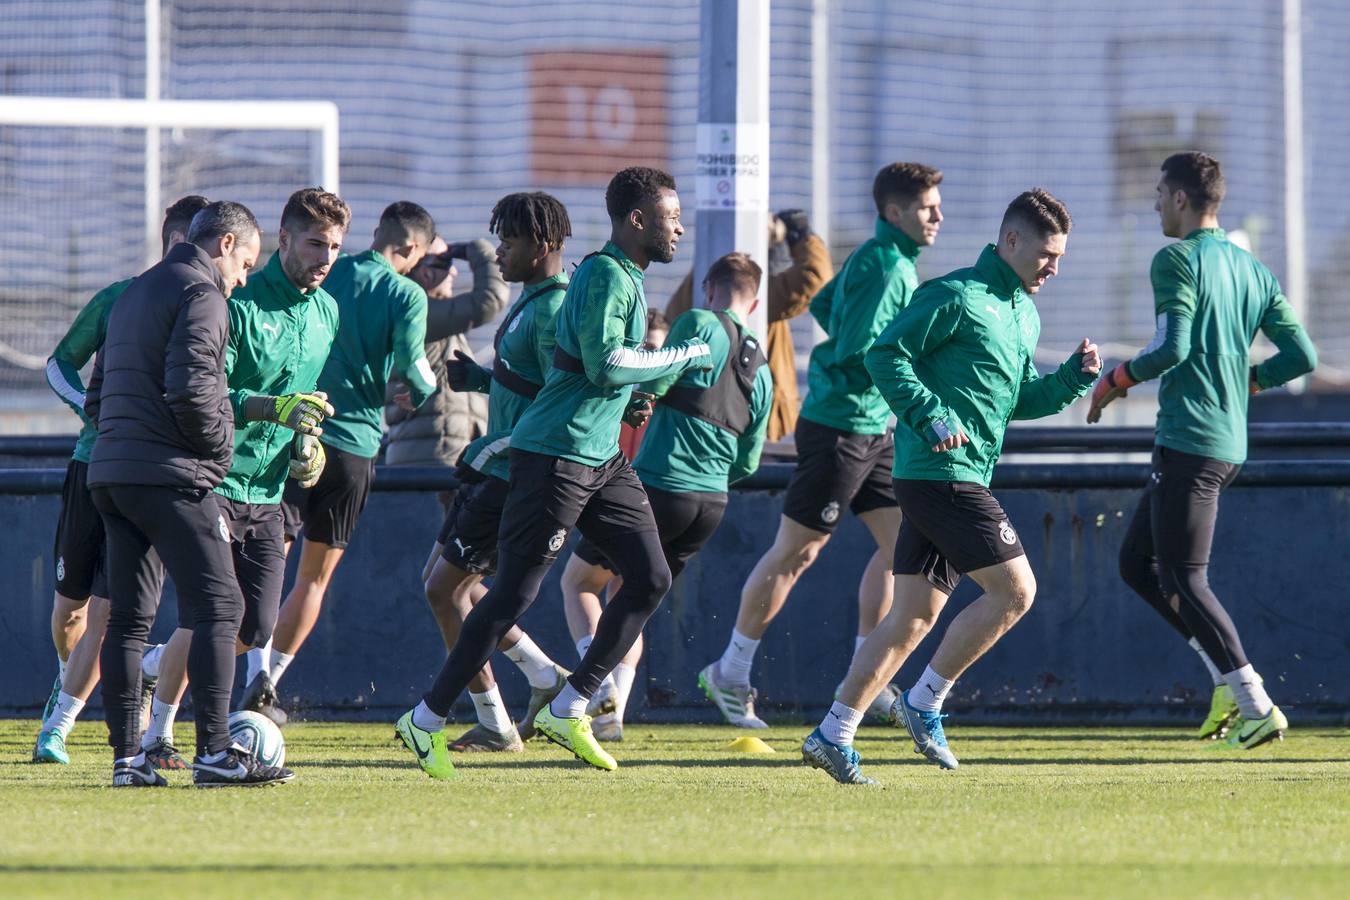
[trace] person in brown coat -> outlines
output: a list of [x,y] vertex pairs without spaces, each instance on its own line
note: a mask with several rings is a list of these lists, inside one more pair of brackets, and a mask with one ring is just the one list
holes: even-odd
[[[774,385],[773,401],[765,439],[773,443],[794,432],[800,405],[795,352],[790,325],[791,319],[806,312],[814,295],[834,275],[829,251],[820,237],[810,231],[809,221],[805,211],[793,209],[780,212],[770,220],[770,249],[785,244],[792,260],[791,266],[767,278],[767,329],[765,340],[768,362]],[[665,310],[666,318],[672,321],[691,308],[693,275],[691,271],[673,294]]]

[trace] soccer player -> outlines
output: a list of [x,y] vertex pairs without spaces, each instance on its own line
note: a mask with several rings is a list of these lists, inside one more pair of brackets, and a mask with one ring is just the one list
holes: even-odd
[[[81,311],[46,363],[47,384],[73,409],[83,422],[65,478],[56,538],[56,589],[52,619],[52,636],[57,651],[59,671],[49,699],[32,756],[32,762],[68,764],[69,759],[65,741],[99,679],[98,660],[108,619],[104,527],[86,486],[88,465],[98,429],[84,413],[85,389],[78,372],[103,346],[110,309],[134,279],[125,279],[100,290]],[[183,240],[193,217],[210,202],[202,196],[188,195],[167,208],[161,231],[163,255]]]
[[[678,342],[694,337],[709,345],[713,368],[668,376],[641,386],[658,400],[633,466],[646,491],[673,581],[711,537],[724,517],[729,485],[757,470],[774,393],[771,375],[760,341],[744,324],[758,303],[761,268],[744,253],[729,253],[712,263],[703,282],[708,309],[693,309],[676,319],[667,339]],[[570,633],[582,658],[593,641],[601,609],[599,596],[617,568],[591,540],[582,540],[567,563],[561,583]],[[604,684],[612,687],[614,709],[595,718],[593,725],[597,740],[623,740],[623,718],[641,652],[641,636]]]
[[305,537],[293,587],[281,607],[271,647],[248,651],[243,708],[266,711],[279,719],[275,686],[316,624],[328,586],[369,496],[382,431],[381,420],[387,382],[395,370],[408,386],[413,407],[420,406],[437,388],[424,349],[427,303],[425,291],[406,276],[422,257],[436,233],[435,223],[425,208],[403,200],[389,205],[381,215],[370,250],[336,260],[323,287],[337,302],[341,324],[317,385],[337,412],[325,421],[321,442],[327,463],[317,483],[308,489],[290,483],[283,492],[293,539],[300,523]]
[[537,398],[519,419],[511,436],[509,485],[499,529],[497,574],[491,589],[466,617],[456,643],[425,699],[397,721],[396,732],[431,777],[454,778],[442,731],[453,701],[480,669],[510,627],[530,606],[572,527],[577,525],[616,565],[625,585],[601,616],[595,641],[560,693],[534,716],[535,729],[598,769],[613,770],[618,764],[595,740],[585,711],[589,698],[630,647],[671,583],[646,493],[616,444],[620,421],[631,407],[645,407],[644,401],[631,402],[632,385],[711,365],[709,347],[697,338],[656,351],[642,350],[648,312],[643,287],[644,270],[653,262],[670,262],[683,231],[674,179],[660,170],[633,166],[613,176],[605,193],[612,237],[601,250],[584,258],[574,273],[558,316],[553,365]]
[[234,431],[224,373],[228,293],[245,282],[260,253],[260,232],[252,213],[239,204],[218,200],[196,214],[184,242],[136,280],[115,304],[87,391],[85,410],[100,428],[88,470],[88,485],[104,523],[108,549],[109,623],[101,657],[104,702],[114,756],[114,787],[154,787],[168,784],[138,750],[142,650],[158,605],[164,570],[175,582],[182,617],[194,630],[188,662],[198,731],[193,781],[202,786],[273,783],[291,779],[290,770],[266,766],[232,746],[227,724],[235,645],[243,613],[225,521],[214,491],[230,466]]
[[1101,367],[1096,346],[1086,339],[1052,375],[1040,376],[1032,363],[1041,325],[1033,298],[1058,269],[1072,221],[1065,206],[1048,192],[1036,188],[1014,198],[1003,217],[997,243],[986,247],[973,267],[958,270],[924,284],[866,354],[867,369],[897,418],[894,490],[904,516],[894,552],[896,591],[894,607],[861,646],[827,716],[803,744],[804,762],[823,769],[841,783],[872,783],[861,771],[852,740],[866,708],[932,627],[962,575],[967,573],[985,592],[954,619],[918,683],[894,702],[894,714],[914,738],[916,750],[948,769],[958,766],[942,732],[940,707],[954,681],[1026,613],[1034,598],[1036,583],[1016,531],[988,487],[1009,419],[1036,419],[1061,411],[1089,389]]
[[[884,166],[874,179],[873,196],[877,212],[874,237],[857,248],[837,275],[814,296],[809,310],[829,336],[810,354],[808,393],[794,433],[798,457],[774,543],[754,567],[743,588],[736,622],[723,655],[699,673],[700,686],[730,724],[750,728],[768,727],[754,712],[756,693],[749,682],[754,656],[769,625],[783,607],[794,585],[829,541],[846,506],[867,526],[878,548],[863,573],[858,592],[859,620],[854,652],[891,606],[893,589],[890,552],[901,518],[889,481],[894,442],[886,427],[891,413],[864,366],[864,356],[881,330],[906,306],[918,283],[915,265],[921,249],[934,243],[943,220],[939,186],[943,173],[926,165],[906,162]],[[872,712],[883,716],[894,692],[889,687]]]
[[[551,366],[555,343],[555,320],[568,284],[562,253],[572,228],[564,205],[549,194],[537,192],[508,194],[495,204],[488,228],[500,238],[496,259],[506,281],[523,283],[521,295],[508,310],[493,339],[496,356],[492,370],[482,368],[460,350],[447,364],[447,380],[452,390],[488,392],[488,433],[467,448],[458,470],[464,484],[454,497],[436,544],[437,556],[425,582],[426,597],[448,649],[452,649],[469,610],[485,593],[482,577],[494,569],[501,514],[508,487],[507,449],[511,430],[541,389]],[[562,689],[567,672],[555,664],[518,625],[510,627],[498,646],[526,677],[532,689],[527,714],[518,732],[507,711],[488,663],[468,683],[479,722],[448,747],[456,751],[520,751],[523,738],[533,737],[532,717]]]
[[[1197,736],[1207,739],[1229,734],[1225,746],[1247,750],[1281,736],[1288,727],[1286,716],[1273,704],[1246,655],[1234,622],[1208,583],[1207,572],[1221,492],[1233,481],[1246,457],[1248,394],[1277,386],[1313,370],[1317,353],[1268,268],[1227,239],[1217,217],[1226,188],[1219,161],[1203,152],[1174,153],[1162,163],[1155,206],[1164,236],[1179,239],[1154,255],[1151,270],[1158,333],[1147,348],[1109,373],[1095,388],[1087,422],[1098,422],[1104,407],[1140,382],[1160,377],[1158,418],[1151,476],[1130,523],[1120,553],[1121,578],[1187,640],[1213,676],[1211,709]],[[1250,365],[1249,348],[1259,330],[1276,345],[1278,353],[1261,364]]]

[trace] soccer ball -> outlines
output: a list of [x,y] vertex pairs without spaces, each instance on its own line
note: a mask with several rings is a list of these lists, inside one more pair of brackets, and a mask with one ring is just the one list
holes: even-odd
[[261,764],[269,766],[283,766],[285,758],[285,742],[280,730],[272,720],[261,714],[253,711],[235,711],[229,717],[228,723],[231,740],[256,757]]

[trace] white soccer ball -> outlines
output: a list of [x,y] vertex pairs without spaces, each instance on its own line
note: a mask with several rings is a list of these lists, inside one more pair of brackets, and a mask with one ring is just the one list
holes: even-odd
[[251,711],[236,711],[231,714],[228,721],[230,736],[232,741],[254,755],[261,764],[269,766],[283,766],[286,753],[285,742],[280,729],[271,719],[257,712]]

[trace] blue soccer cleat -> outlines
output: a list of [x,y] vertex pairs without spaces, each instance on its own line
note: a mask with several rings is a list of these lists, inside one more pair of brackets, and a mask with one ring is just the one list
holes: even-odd
[[828,741],[818,727],[808,736],[802,747],[803,762],[809,766],[822,769],[841,784],[867,785],[876,784],[875,780],[863,775],[859,768],[860,756],[851,745],[841,746]]
[[39,733],[32,756],[32,763],[54,763],[64,765],[69,765],[69,758],[63,734],[55,730],[44,730]]
[[953,770],[959,767],[959,763],[949,747],[941,724],[942,714],[934,712],[917,710],[908,703],[908,691],[904,691],[892,707],[892,714],[897,724],[905,728],[913,739],[915,752],[920,753],[943,768]]

